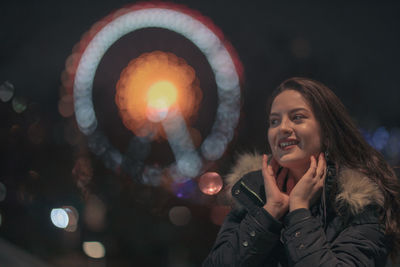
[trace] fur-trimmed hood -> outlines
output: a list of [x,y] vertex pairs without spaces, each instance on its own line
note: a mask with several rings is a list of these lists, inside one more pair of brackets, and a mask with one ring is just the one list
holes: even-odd
[[[383,207],[384,203],[384,197],[382,192],[376,183],[357,170],[342,168],[339,172],[336,178],[337,190],[334,200],[336,208],[340,209],[344,208],[354,215],[360,213],[367,205],[376,204]],[[260,170],[262,166],[262,155],[255,153],[246,153],[238,156],[237,161],[230,173],[226,176],[225,181],[229,199],[232,199],[231,190],[230,190],[237,181],[247,173]]]

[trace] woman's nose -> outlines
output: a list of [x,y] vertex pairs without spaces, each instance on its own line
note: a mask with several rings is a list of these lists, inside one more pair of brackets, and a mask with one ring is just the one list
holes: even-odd
[[281,122],[280,126],[280,130],[283,132],[291,132],[293,131],[292,126],[290,120],[286,119],[283,119]]

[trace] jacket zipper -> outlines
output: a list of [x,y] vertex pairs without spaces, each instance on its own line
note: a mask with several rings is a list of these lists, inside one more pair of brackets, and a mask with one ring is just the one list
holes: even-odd
[[239,183],[254,196],[256,197],[256,198],[260,203],[260,204],[264,205],[265,204],[264,202],[258,194],[252,190],[242,181]]

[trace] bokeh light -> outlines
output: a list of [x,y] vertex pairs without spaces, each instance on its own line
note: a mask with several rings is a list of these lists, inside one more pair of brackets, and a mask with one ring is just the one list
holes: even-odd
[[177,226],[183,226],[189,223],[189,222],[191,218],[191,214],[190,209],[184,206],[176,206],[172,208],[171,208],[169,212],[169,218],[172,224],[176,225]]
[[[164,124],[172,114],[178,114],[182,119],[185,130],[180,132],[187,136],[198,136],[191,142],[177,142],[168,140],[170,144],[185,144],[189,149],[184,153],[176,153],[178,145],[172,148],[177,162],[170,165],[171,173],[176,181],[195,177],[201,171],[203,159],[214,161],[223,155],[228,143],[232,140],[240,113],[241,84],[243,80],[243,67],[234,49],[218,28],[210,20],[197,12],[176,4],[158,2],[149,4],[138,3],[127,6],[112,13],[92,26],[90,30],[84,34],[80,42],[74,46],[72,53],[67,59],[61,79],[62,83],[61,97],[67,94],[73,94],[75,117],[79,128],[88,138],[90,148],[95,150],[95,154],[102,158],[107,168],[120,172],[121,166],[131,174],[140,170],[142,162],[136,162],[128,159],[110,144],[103,132],[97,128],[98,123],[94,109],[92,98],[93,82],[97,68],[103,56],[112,45],[122,37],[137,30],[154,27],[173,31],[183,36],[196,45],[206,58],[214,74],[217,87],[218,105],[215,119],[210,134],[204,138],[199,135],[190,133],[190,123],[195,117],[202,94],[194,70],[190,67],[183,68],[182,60],[171,54],[158,52],[144,54],[131,62],[122,74],[117,86],[125,84],[124,90],[130,94],[116,94],[116,103],[123,104],[118,107],[125,126],[133,131],[135,135],[152,139],[165,137]],[[161,81],[167,81],[177,88],[177,99],[168,109],[162,108],[156,112],[148,108],[147,91],[152,85]],[[168,63],[168,67],[158,72],[159,62]],[[153,57],[157,63],[148,65],[147,57]],[[140,65],[145,75],[134,75]],[[156,105],[169,106],[168,101],[162,100]],[[133,77],[140,83],[127,83]],[[182,90],[182,84],[186,85],[189,90]],[[135,163],[132,168],[125,168],[131,163]],[[140,89],[132,90],[132,86]],[[168,62],[164,60],[167,54]],[[129,102],[134,105],[124,105]],[[176,73],[173,69],[180,69]],[[94,144],[100,140],[101,144]],[[131,70],[129,65],[134,66]]]
[[88,256],[92,258],[99,259],[104,257],[106,252],[105,248],[101,242],[95,241],[85,241],[87,242],[83,242],[82,248],[83,248],[84,253]]
[[64,94],[59,101],[58,106],[59,113],[64,117],[69,117],[73,115],[74,113],[73,99],[72,95],[68,94]]
[[90,182],[93,176],[93,170],[90,158],[86,157],[79,157],[76,161],[72,170],[72,174],[76,182],[77,187],[81,190],[81,192],[85,194],[87,191],[87,186]]
[[7,102],[13,97],[14,93],[14,88],[13,84],[12,84],[8,81],[7,81],[0,85],[0,98],[3,102]]
[[141,137],[151,135],[155,138],[161,136],[163,132],[159,123],[166,118],[170,110],[178,110],[180,115],[186,120],[190,119],[195,114],[202,98],[202,94],[197,81],[194,70],[183,60],[170,53],[165,53],[160,51],[156,51],[151,53],[145,53],[138,58],[131,61],[122,73],[119,82],[117,83],[115,100],[124,124],[129,129],[136,135]]
[[198,185],[201,191],[205,194],[210,195],[214,195],[218,193],[219,193],[223,186],[223,182],[221,177],[218,173],[214,172],[206,172],[200,177],[198,181]]
[[389,130],[385,126],[381,126],[373,130],[374,129],[368,130],[364,129],[360,129],[360,131],[367,142],[373,147],[382,153],[385,158],[392,166],[397,166],[400,162],[400,128],[396,127]]
[[386,145],[389,138],[389,134],[385,127],[380,127],[376,129],[372,137],[373,146],[378,150],[382,150]]
[[384,152],[389,158],[393,159],[397,159],[398,163],[400,160],[400,128],[392,128],[390,132],[386,147],[385,146]]
[[197,176],[202,166],[202,162],[199,156],[196,151],[184,120],[178,111],[169,118],[162,122],[163,128],[167,136],[167,139],[174,154],[176,161],[176,171],[172,173],[172,177],[177,181],[184,177],[192,178]]
[[12,106],[13,108],[16,113],[22,113],[27,107],[27,102],[26,98],[22,97],[14,97],[12,101]]
[[147,110],[146,112],[148,119],[154,122],[158,122],[161,121],[167,117],[168,112],[171,105],[175,103],[177,98],[177,90],[175,86],[171,83],[167,81],[159,81],[150,86],[148,91],[146,101],[147,99]]
[[195,182],[192,180],[188,180],[188,181],[181,183],[173,183],[172,188],[174,194],[179,198],[184,198],[184,199],[193,197],[193,196],[195,193],[197,188]]
[[210,214],[210,218],[213,223],[217,225],[222,225],[225,219],[226,215],[230,212],[231,208],[232,207],[226,206],[213,206],[211,209]]
[[61,208],[55,208],[57,209],[52,209],[50,217],[51,217],[51,220],[54,225],[59,228],[65,228],[67,227],[69,222],[69,218],[68,214],[66,210]]
[[4,200],[6,197],[7,192],[6,187],[1,181],[0,183],[0,201],[4,201]]
[[75,208],[71,206],[65,206],[61,208],[56,208],[51,210],[50,217],[52,222],[56,227],[61,228],[69,232],[74,232],[77,228],[78,218],[78,214]]
[[142,176],[141,182],[144,184],[153,186],[157,186],[161,184],[163,175],[162,173],[162,169],[156,166],[146,166],[143,171]]

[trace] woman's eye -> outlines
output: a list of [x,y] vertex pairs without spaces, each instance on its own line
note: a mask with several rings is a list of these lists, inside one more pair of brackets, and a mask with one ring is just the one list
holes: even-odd
[[304,118],[304,116],[302,115],[296,114],[298,115],[296,115],[292,118],[296,121],[298,121]]
[[275,125],[279,122],[278,121],[277,119],[270,119],[270,125]]

